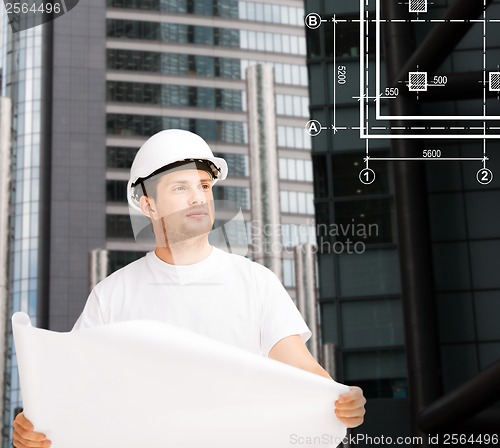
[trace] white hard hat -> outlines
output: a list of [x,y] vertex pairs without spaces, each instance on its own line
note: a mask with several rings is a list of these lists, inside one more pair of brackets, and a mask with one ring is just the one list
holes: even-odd
[[139,211],[140,211],[139,201],[140,195],[135,187],[142,180],[160,172],[169,165],[179,162],[200,161],[208,161],[213,165],[212,174],[215,182],[226,178],[228,171],[226,160],[214,156],[212,151],[208,144],[198,135],[188,131],[177,129],[170,129],[158,132],[147,140],[138,151],[131,166],[130,177],[127,186],[127,199],[130,206]]

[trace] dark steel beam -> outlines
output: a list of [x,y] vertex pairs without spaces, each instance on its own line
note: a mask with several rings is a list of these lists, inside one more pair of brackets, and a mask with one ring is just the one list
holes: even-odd
[[37,328],[49,329],[50,266],[50,227],[51,219],[52,143],[52,118],[53,106],[52,102],[53,56],[54,47],[53,36],[53,22],[47,22],[42,28],[42,67],[41,114],[40,161],[40,186],[39,225],[38,280],[37,305]]
[[[405,161],[400,161],[393,166],[401,281],[409,387],[409,392],[412,420],[412,428],[415,435],[421,433],[416,420],[420,412],[441,395],[440,368],[433,293],[433,272],[426,185],[425,164]],[[415,44],[412,27],[405,22],[409,17],[408,10],[393,0],[382,0],[384,18],[387,19],[383,26],[387,75],[388,81],[394,81],[399,71],[414,51]],[[420,141],[415,139],[393,139],[391,144],[394,157],[421,157],[422,149]],[[390,115],[420,115],[416,98],[402,95],[389,102]],[[394,121],[397,125],[408,126],[411,122]],[[404,20],[395,23],[391,20]]]
[[[399,162],[394,167],[395,193],[405,329],[412,423],[415,434],[422,430],[429,432],[454,427],[470,418],[500,399],[500,364],[487,370],[452,394],[438,400],[441,394],[440,362],[433,295],[433,273],[424,164]],[[457,0],[449,7],[443,17],[444,22],[436,25],[416,50],[412,27],[407,25],[410,17],[406,9],[392,0],[382,0],[384,23],[384,33],[388,86],[398,86],[400,81],[407,81],[408,72],[418,69],[432,75],[451,53],[473,24],[470,20],[479,17],[492,0],[481,1]],[[421,92],[420,101],[483,98],[483,72],[469,73],[449,74],[447,87],[432,89],[432,95]],[[419,115],[419,107],[415,96],[404,93],[389,103],[390,115]],[[417,140],[394,139],[391,144],[395,157],[420,157],[422,149]],[[408,126],[412,122],[400,120],[397,125]],[[458,24],[449,20],[465,20]]]
[[[436,73],[435,72],[469,30],[473,24],[470,20],[475,19],[483,13],[484,9],[483,1],[460,0],[456,0],[446,11],[442,19],[446,21],[451,20],[464,20],[464,22],[441,22],[435,25],[427,36],[412,56],[405,61],[403,67],[394,79],[394,82],[406,80],[410,71],[415,71],[417,67],[422,71],[426,71],[430,74]],[[493,0],[486,0],[486,7],[490,6]]]
[[[427,407],[418,417],[419,428],[428,433],[444,430],[449,427],[457,425],[474,416],[482,410],[491,406],[500,400],[500,361],[498,361],[467,382]],[[497,420],[491,430],[498,429],[500,420]]]
[[[498,434],[498,428],[500,420],[500,406],[492,406],[480,412],[471,418],[454,426],[454,430],[447,433],[461,433],[461,432],[469,434]],[[443,433],[449,429],[445,429],[439,432]]]

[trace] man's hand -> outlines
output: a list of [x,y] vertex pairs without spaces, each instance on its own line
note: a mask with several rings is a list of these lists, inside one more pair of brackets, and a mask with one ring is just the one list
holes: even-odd
[[34,426],[24,415],[24,413],[20,412],[15,419],[13,423],[13,445],[17,448],[47,448],[51,446],[51,441],[48,440],[45,435],[34,431]]
[[[273,346],[269,353],[269,358],[271,358],[331,379],[331,377],[316,361],[306,347],[299,335],[292,335],[281,340]],[[349,393],[340,395],[338,400],[335,403],[335,414],[342,422],[350,428],[356,427],[362,424],[364,420],[365,410],[364,406],[366,402],[362,390],[358,387],[352,386]]]
[[347,427],[352,428],[356,427],[362,424],[364,420],[366,400],[361,389],[355,386],[350,386],[350,392],[340,395],[339,398],[335,403],[335,413],[339,420],[344,423]]

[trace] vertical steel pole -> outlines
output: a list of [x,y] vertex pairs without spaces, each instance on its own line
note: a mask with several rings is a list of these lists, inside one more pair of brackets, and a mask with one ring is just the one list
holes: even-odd
[[[425,164],[418,162],[397,161],[394,165],[394,181],[400,263],[401,269],[402,291],[409,384],[413,432],[418,435],[417,414],[440,396],[441,388],[439,353],[436,325],[433,278],[433,269],[425,173]],[[409,19],[409,13],[405,6],[393,0],[382,0],[383,16],[386,21],[383,25],[388,86],[393,86],[400,68],[404,66],[413,53],[415,45],[412,25],[408,23],[390,21],[394,20]],[[392,150],[395,157],[422,157],[422,147],[418,140],[392,139]],[[418,104],[411,96],[399,95],[397,99],[389,101],[390,115],[418,115]],[[390,121],[396,126],[408,126],[408,120],[401,123]]]

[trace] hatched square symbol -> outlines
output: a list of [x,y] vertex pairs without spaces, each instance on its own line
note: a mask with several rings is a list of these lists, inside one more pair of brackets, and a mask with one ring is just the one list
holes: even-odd
[[426,13],[427,11],[427,0],[410,0],[409,3],[409,12],[412,13]]
[[491,91],[495,91],[500,92],[500,72],[490,72],[489,75],[489,90]]
[[409,83],[408,85],[409,91],[427,91],[427,72],[410,72],[409,75]]

